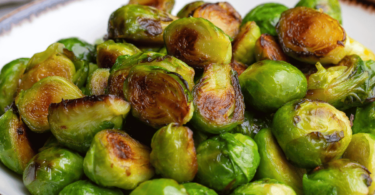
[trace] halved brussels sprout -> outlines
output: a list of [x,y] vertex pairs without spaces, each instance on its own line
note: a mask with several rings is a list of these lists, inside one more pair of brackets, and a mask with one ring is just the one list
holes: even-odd
[[[247,65],[237,61],[233,59],[232,58],[232,62],[230,64],[231,68],[235,71],[236,71],[238,76],[240,76],[248,67]],[[201,78],[197,79],[199,78],[196,79],[198,80]]]
[[94,194],[101,195],[123,195],[123,194],[120,189],[108,188],[101,187],[97,186],[89,181],[84,180],[80,180],[80,181],[75,182],[67,186],[61,191],[60,191],[59,195],[96,195]]
[[251,65],[255,60],[255,45],[260,36],[261,36],[260,29],[255,22],[251,21],[249,21],[242,26],[239,33],[235,39],[234,39],[232,48],[233,50],[233,56],[234,60],[247,65]]
[[375,194],[375,135],[364,133],[360,133],[353,135],[352,140],[345,152],[342,158],[346,158],[358,163],[366,167],[371,173],[371,178],[373,182],[369,188],[369,194]]
[[124,119],[130,110],[130,104],[125,101],[121,98],[111,95],[103,95],[101,96],[91,96],[78,99],[64,100],[59,103],[54,103],[49,106],[48,121],[50,125],[51,131],[53,134],[61,144],[71,149],[82,153],[87,151],[96,133],[105,129],[121,129]]
[[175,0],[130,0],[129,3],[130,4],[136,4],[149,6],[154,7],[159,10],[162,11],[166,12],[171,13],[172,10],[174,6],[175,2]]
[[320,10],[327,14],[333,18],[339,21],[340,24],[342,24],[341,8],[338,0],[300,0],[295,7],[307,7],[315,9],[319,11]]
[[269,113],[275,111],[286,103],[292,100],[302,98],[306,95],[307,89],[307,83],[306,78],[301,71],[289,63],[282,61],[263,60],[252,65],[241,74],[239,80],[245,100],[248,106],[250,106],[262,112]]
[[223,133],[213,138],[207,140],[200,144],[197,150],[198,168],[197,178],[198,182],[212,189],[223,192],[228,192],[240,185],[245,184],[250,182],[254,176],[260,161],[257,144],[250,137],[240,134]]
[[81,179],[83,175],[83,158],[78,154],[72,152],[66,149],[61,148],[57,147],[51,147],[51,148],[44,150],[36,155],[31,159],[23,173],[23,182],[29,192],[33,195],[58,194],[64,187],[72,183]]
[[52,76],[43,79],[34,84],[29,90],[21,91],[17,97],[15,102],[19,110],[20,115],[25,123],[32,131],[40,133],[46,132],[50,129],[47,116],[48,114],[48,108],[51,103],[57,103],[62,101],[62,99],[74,99],[83,97],[83,95],[79,88],[65,78],[57,76]]
[[369,133],[375,135],[375,102],[372,103],[363,107],[360,107],[356,108],[356,110],[352,128],[353,132],[353,134],[360,133]]
[[267,34],[262,34],[258,40],[257,39],[255,47],[254,49],[255,57],[257,61],[268,60],[280,61],[284,61],[289,62],[288,58],[284,53],[276,39],[272,36]]
[[150,155],[150,159],[151,163],[155,168],[156,173],[161,174],[162,177],[166,178],[170,178],[175,180],[180,183],[185,182],[191,181],[193,180],[198,169],[195,147],[194,148],[193,132],[187,127],[179,126],[175,124],[170,124],[167,126],[162,128],[155,133],[152,139],[151,146],[152,150]]
[[208,20],[201,18],[195,18],[191,17],[189,18],[182,18],[170,24],[165,30],[164,35],[164,39],[168,54],[172,55],[188,64],[190,66],[194,68],[202,69],[212,63],[227,64],[231,63],[232,53],[231,40],[224,32]]
[[305,99],[300,100],[295,100],[286,104],[275,113],[271,130],[288,159],[296,165],[302,168],[314,168],[335,159],[340,158],[349,144],[352,138],[352,133],[349,119],[345,114],[329,104],[321,101]]
[[148,181],[144,182],[141,184],[134,190],[129,194],[132,195],[144,195],[148,194],[157,195],[189,195],[186,190],[182,185],[180,185],[175,181],[171,179],[155,179]]
[[243,98],[239,84],[237,75],[228,64],[212,64],[206,67],[202,77],[195,87],[193,91],[195,111],[191,123],[195,129],[210,133],[217,134],[230,131],[238,125],[242,123],[244,119],[244,113],[245,107]]
[[268,129],[263,129],[256,135],[254,139],[257,144],[259,150],[260,158],[260,163],[256,173],[255,178],[260,179],[264,179],[268,178],[276,180],[282,182],[287,185],[294,189],[297,194],[303,194],[302,181],[303,175],[306,171],[302,169],[296,167],[289,162],[288,161],[276,140],[273,136],[271,130],[267,128]]
[[266,33],[276,37],[277,34],[275,28],[275,27],[279,20],[281,14],[288,9],[287,7],[281,4],[277,3],[267,3],[259,5],[251,10],[244,18],[242,22],[242,25],[250,21],[254,21],[259,27],[262,34]]
[[88,77],[87,89],[88,91],[86,92],[90,95],[102,95],[106,94],[106,90],[108,86],[108,82],[110,74],[110,70],[108,69],[100,68],[96,70]]
[[257,181],[247,184],[243,185],[236,189],[234,191],[231,195],[296,195],[296,193],[291,187],[280,182],[274,179],[265,179]]
[[245,111],[244,117],[244,121],[243,123],[239,125],[230,132],[235,133],[240,133],[248,136],[252,138],[256,137],[255,136],[261,129],[270,127],[272,122],[272,118],[269,116],[264,116],[259,113],[257,113],[250,111]]
[[0,115],[1,115],[5,112],[5,108],[11,104],[14,100],[14,99],[17,94],[17,90],[19,86],[19,81],[23,74],[26,68],[29,59],[27,58],[20,58],[15,60],[14,60],[5,65],[4,66],[1,70],[0,75]]
[[64,44],[65,48],[74,53],[75,57],[78,59],[86,61],[91,62],[95,60],[94,54],[95,48],[92,44],[87,43],[87,42],[76,37],[70,37],[72,38],[68,38],[62,39],[56,42]]
[[201,6],[202,5],[206,3],[203,1],[195,1],[187,4],[178,12],[177,17],[181,18],[190,17],[190,16],[194,10]]
[[100,186],[111,187],[116,187],[128,190],[136,188],[139,184],[152,178],[154,174],[154,169],[150,163],[150,152],[149,148],[143,145],[132,138],[125,132],[117,130],[103,130],[95,135],[94,139],[91,144],[89,151],[87,153],[83,163],[85,175]]
[[218,195],[215,191],[204,186],[200,184],[196,183],[185,183],[181,185],[184,187],[189,195]]
[[132,114],[143,122],[157,129],[171,123],[176,123],[180,125],[186,124],[192,117],[194,110],[191,94],[188,88],[187,82],[177,73],[168,71],[168,70],[157,66],[143,65],[137,65],[130,70],[129,74],[124,83],[124,93],[125,99],[131,103],[132,107]]
[[305,174],[303,178],[303,187],[305,195],[331,195],[335,194],[340,195],[366,195],[370,194],[368,189],[372,182],[369,171],[363,166],[357,163],[351,161],[347,159],[338,159],[330,162],[326,165],[315,168],[313,172],[309,174]]
[[23,76],[22,77],[20,83],[19,90],[26,90],[30,88],[41,79],[51,76],[60,76],[65,78],[69,80],[69,81],[73,81],[73,77],[76,72],[75,66],[73,62],[74,58],[74,54],[65,48],[63,44],[59,43],[54,43],[49,46],[45,51],[33,55],[33,57],[29,61]]
[[10,169],[18,174],[22,174],[26,166],[29,161],[35,154],[35,153],[30,144],[29,139],[26,132],[27,127],[23,123],[17,115],[15,110],[11,107],[7,112],[0,117],[0,159],[3,164]]

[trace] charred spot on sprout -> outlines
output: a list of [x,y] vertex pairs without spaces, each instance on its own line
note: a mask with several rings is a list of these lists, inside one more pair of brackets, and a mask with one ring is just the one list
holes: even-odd
[[257,61],[268,60],[280,61],[284,61],[289,62],[288,58],[284,53],[277,41],[273,36],[266,34],[262,34],[258,40],[257,41],[255,47],[255,57]]

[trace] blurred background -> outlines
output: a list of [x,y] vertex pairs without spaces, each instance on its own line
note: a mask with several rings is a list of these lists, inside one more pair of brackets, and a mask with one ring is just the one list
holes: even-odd
[[0,0],[0,18],[23,5],[29,2],[34,1],[32,0]]

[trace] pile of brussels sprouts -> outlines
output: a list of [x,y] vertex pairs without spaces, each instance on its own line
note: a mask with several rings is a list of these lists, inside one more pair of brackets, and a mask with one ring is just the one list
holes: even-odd
[[242,19],[238,12],[227,2],[211,3],[200,1],[189,3],[175,17],[170,14],[175,0],[130,0],[129,4],[119,8],[112,13],[108,22],[108,34],[94,45],[77,38],[62,39],[52,44],[44,51],[27,58],[16,59],[2,67],[0,78],[0,159],[7,168],[23,176],[24,185],[32,195],[64,194],[197,195],[265,195],[355,195],[375,194],[375,104],[375,54],[348,36],[341,24],[341,12],[338,0],[301,0],[294,9],[275,3],[268,3],[257,6]]

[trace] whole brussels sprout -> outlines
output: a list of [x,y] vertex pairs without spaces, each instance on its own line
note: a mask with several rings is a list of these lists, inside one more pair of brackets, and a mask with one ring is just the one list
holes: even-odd
[[254,138],[255,136],[261,129],[270,127],[272,122],[272,118],[269,116],[263,116],[258,114],[260,113],[256,113],[251,111],[245,111],[244,120],[244,122],[232,130],[232,133],[240,133],[249,136],[249,137]]
[[200,184],[196,183],[185,183],[181,185],[186,189],[186,190],[189,195],[218,195],[215,191],[204,186]]
[[31,159],[23,173],[23,182],[29,192],[33,195],[58,194],[64,187],[72,183],[81,179],[83,175],[83,159],[81,156],[66,149],[61,148],[57,147],[51,147],[41,152],[36,155]]
[[6,107],[10,105],[14,100],[14,99],[17,94],[17,90],[19,86],[19,81],[23,74],[26,68],[29,59],[27,58],[19,58],[8,63],[1,69],[0,76],[0,115],[4,114],[5,110]]
[[250,137],[240,134],[223,133],[213,138],[207,140],[200,144],[197,150],[198,169],[197,176],[198,182],[217,191],[228,192],[240,185],[249,183],[254,176],[260,161],[257,144]]
[[302,72],[292,65],[286,62],[280,61],[265,60],[256,63],[251,66],[245,71],[243,72],[239,78],[240,85],[246,102],[248,106],[251,106],[259,111],[267,113],[273,112],[275,111],[286,103],[292,100],[302,98],[306,95],[307,89],[307,82],[306,78]]
[[375,118],[375,102],[372,103],[363,107],[360,107],[356,108],[356,110],[352,128],[353,132],[353,134],[360,133],[369,133],[375,135],[375,122],[374,124]]
[[191,181],[193,180],[198,169],[195,147],[194,148],[193,132],[187,127],[179,126],[175,124],[170,124],[167,126],[162,128],[155,133],[152,139],[151,146],[152,150],[150,156],[150,161],[154,168],[155,166],[155,171],[160,174],[165,178],[170,178],[175,180],[180,183],[185,182]]
[[245,107],[236,72],[231,69],[230,65],[226,64],[212,64],[206,67],[201,79],[200,79],[193,91],[195,111],[191,123],[195,129],[208,133],[217,134],[230,131],[238,125],[242,123],[244,119],[244,113]]
[[242,22],[242,25],[250,21],[254,21],[259,27],[262,34],[266,33],[276,37],[277,34],[275,28],[275,27],[279,20],[281,14],[288,9],[287,7],[281,4],[277,3],[267,3],[259,5],[251,10],[244,18]]
[[165,45],[169,54],[183,61],[193,68],[202,69],[213,63],[224,64],[228,64],[231,62],[232,54],[231,40],[222,30],[206,19],[189,17],[191,18],[182,18],[172,23],[165,29],[164,36]]
[[110,70],[109,69],[99,68],[100,69],[96,69],[88,78],[87,87],[87,93],[90,95],[102,95],[106,94],[106,90],[108,86],[108,82],[110,74]]
[[189,195],[186,191],[186,189],[181,185],[180,185],[175,181],[171,179],[156,179],[144,182],[141,184],[134,190],[129,194],[132,195],[143,195],[147,194],[158,195]]
[[307,7],[315,9],[319,11],[320,10],[327,14],[333,18],[339,21],[340,24],[342,24],[341,8],[338,0],[300,0],[295,7]]
[[303,175],[306,171],[302,169],[296,167],[289,162],[287,160],[283,152],[278,144],[276,140],[273,136],[271,130],[267,128],[268,129],[263,129],[255,136],[254,140],[257,144],[259,150],[260,158],[260,163],[256,173],[255,178],[260,179],[264,179],[268,178],[276,180],[282,182],[287,185],[294,189],[297,194],[302,194],[303,190],[302,185],[302,181]]
[[369,187],[369,194],[375,194],[375,160],[375,135],[371,134],[363,133],[360,133],[353,135],[352,140],[349,145],[344,154],[343,153],[343,158],[345,158],[349,159],[354,162],[357,162],[362,165],[366,167],[371,173],[372,184]]
[[256,42],[254,50],[256,60],[259,61],[265,60],[284,61],[289,62],[288,58],[284,53],[276,39],[276,38],[270,35],[266,34],[262,34],[258,40]]
[[187,4],[178,12],[177,17],[181,18],[190,17],[190,16],[194,10],[201,6],[202,5],[206,3],[203,1],[195,1]]
[[250,183],[243,185],[236,189],[234,191],[231,195],[296,195],[296,192],[290,187],[274,179],[264,179],[262,180],[261,180]]
[[0,117],[0,159],[3,164],[10,169],[18,174],[22,174],[29,160],[36,154],[32,148],[27,134],[26,127],[17,115],[15,110],[11,107],[5,114]]
[[303,187],[305,195],[331,195],[335,194],[340,195],[366,195],[370,194],[368,189],[372,182],[369,171],[363,166],[357,163],[351,161],[347,159],[338,159],[330,162],[326,165],[315,168],[313,172],[309,174],[305,174],[303,178]]
[[79,88],[65,78],[57,76],[52,76],[43,79],[34,84],[29,90],[21,91],[17,97],[15,102],[18,108],[21,117],[25,123],[32,131],[40,133],[46,132],[50,129],[47,116],[48,114],[48,108],[51,103],[57,103],[62,101],[62,99],[75,99],[83,97],[83,95]]
[[121,129],[124,119],[130,110],[130,104],[121,98],[111,95],[103,95],[101,96],[90,96],[78,99],[64,100],[59,103],[54,103],[49,106],[48,119],[52,133],[57,139],[59,143],[73,150],[83,153],[87,151],[96,133],[105,129]]
[[352,133],[349,119],[346,115],[329,104],[321,101],[305,99],[291,101],[286,104],[275,113],[271,130],[287,158],[296,165],[302,168],[315,168],[315,167],[326,163],[334,159],[340,158],[351,141]]
[[154,174],[154,170],[150,163],[150,152],[149,148],[143,145],[132,138],[125,132],[117,130],[104,130],[96,134],[87,153],[83,163],[85,173],[88,178],[100,186],[111,187],[116,187],[128,190],[136,188],[139,184],[152,178]]
[[234,40],[232,45],[233,52],[233,56],[234,60],[247,65],[251,65],[255,60],[255,55],[254,51],[255,49],[255,45],[260,36],[261,36],[260,29],[255,22],[251,21],[249,21],[242,26],[239,33],[235,39]]
[[64,44],[65,48],[74,53],[75,57],[78,59],[86,61],[91,62],[95,60],[94,54],[95,48],[92,44],[87,43],[87,42],[76,37],[72,37],[70,38],[60,39],[60,40],[56,42]]
[[175,2],[175,0],[130,0],[129,3],[130,4],[136,4],[149,6],[154,7],[159,10],[165,12],[171,13],[172,10],[174,6]]
[[84,180],[80,180],[80,181],[75,182],[67,186],[61,191],[60,191],[59,195],[73,195],[71,194],[78,195],[123,195],[123,194],[120,189],[108,188],[101,187],[97,186],[89,181]]
[[116,43],[112,40],[108,40],[96,46],[96,50],[97,54],[96,60],[99,68],[110,68],[115,64],[116,60],[119,56],[126,55],[133,55],[141,52],[137,47],[132,44],[124,42],[120,43]]

